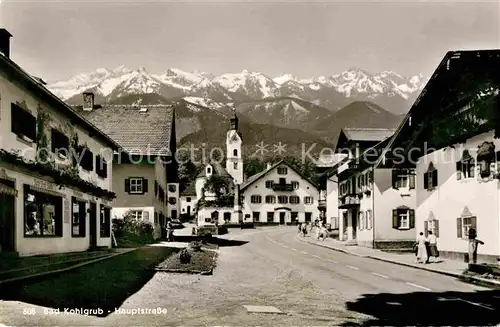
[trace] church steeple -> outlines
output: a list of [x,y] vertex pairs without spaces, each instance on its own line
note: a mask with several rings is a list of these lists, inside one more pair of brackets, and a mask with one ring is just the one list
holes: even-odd
[[234,109],[234,116],[230,120],[230,128],[227,133],[226,142],[226,169],[228,173],[232,176],[234,181],[236,185],[241,185],[243,182],[243,169],[242,146],[242,138],[238,128],[239,119],[236,115],[236,111]]
[[236,131],[238,130],[238,126],[239,120],[236,114],[234,114],[234,117],[230,119],[231,130],[236,130]]

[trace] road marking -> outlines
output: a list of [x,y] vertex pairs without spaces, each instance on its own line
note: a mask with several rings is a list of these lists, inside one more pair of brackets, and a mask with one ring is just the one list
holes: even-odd
[[456,300],[457,300],[473,305],[481,307],[492,311],[496,311],[496,310],[488,306],[477,303],[462,299],[458,298],[452,298]]
[[339,263],[337,261],[328,259],[326,260],[332,263]]
[[316,255],[313,255],[311,256],[319,259],[320,259],[322,258]]
[[304,251],[299,251],[300,253],[305,254],[307,255],[308,253]]
[[347,267],[352,269],[355,270],[359,270],[359,268],[353,266],[347,265]]
[[387,276],[373,272],[371,274],[375,275],[376,276],[384,278],[388,278],[388,276]]
[[289,248],[289,246],[282,244],[280,245],[284,246],[282,247]]
[[298,251],[298,250],[294,248],[290,248],[290,250],[297,251]]
[[420,285],[408,282],[405,283],[410,286],[411,286],[425,290],[429,291],[433,291],[431,289]]

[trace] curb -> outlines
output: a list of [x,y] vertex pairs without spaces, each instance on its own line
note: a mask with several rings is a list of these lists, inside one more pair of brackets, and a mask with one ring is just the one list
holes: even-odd
[[137,248],[133,248],[132,250],[115,253],[108,256],[102,257],[92,260],[74,265],[70,267],[65,268],[56,270],[33,274],[34,275],[22,276],[0,281],[0,287],[9,283],[18,282],[24,280],[45,276],[48,276],[52,274],[57,274],[72,270],[77,268],[101,261],[127,253],[137,250]]
[[157,268],[153,268],[152,270],[159,272],[173,273],[188,274],[210,275],[214,274],[213,273],[213,268],[210,269],[205,271],[190,270],[184,269],[175,269]]
[[367,258],[384,262],[395,264],[412,268],[431,272],[457,278],[462,281],[483,286],[500,288],[500,282],[479,277],[470,276],[466,276],[462,274],[447,271],[438,269],[431,269],[426,267],[422,267],[411,264],[390,259],[367,255],[360,255],[349,251],[328,246],[305,240],[300,240],[301,242],[310,244],[325,248],[350,255],[360,257]]

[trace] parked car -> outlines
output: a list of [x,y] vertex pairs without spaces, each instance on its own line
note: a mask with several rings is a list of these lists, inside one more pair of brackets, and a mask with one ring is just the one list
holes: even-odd
[[199,236],[209,236],[218,235],[218,228],[213,219],[209,218],[205,218],[197,224],[199,225],[193,228],[193,234]]
[[172,219],[171,222],[172,228],[175,229],[179,229],[184,228],[183,224],[182,223],[179,219]]

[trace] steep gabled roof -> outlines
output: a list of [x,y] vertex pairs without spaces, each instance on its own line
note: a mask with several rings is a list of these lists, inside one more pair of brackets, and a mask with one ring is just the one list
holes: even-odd
[[187,188],[187,189],[180,193],[182,194],[179,195],[184,196],[196,196],[196,189],[195,184],[193,181]]
[[[221,163],[214,161],[213,161],[209,163],[212,167],[213,168],[213,172],[212,174],[229,177],[232,177],[222,165]],[[197,177],[206,177],[206,165],[205,168],[201,170]]]
[[72,124],[77,124],[89,131],[98,139],[114,150],[119,150],[121,146],[95,125],[47,89],[39,78],[36,78],[29,74],[25,71],[13,61],[2,53],[0,53],[0,70],[13,75],[28,91],[36,93],[39,98],[51,106],[50,108],[59,112],[70,119]]
[[[500,86],[500,49],[493,50],[451,51],[447,53],[414,103],[383,151],[384,154],[401,147],[406,151],[417,143],[417,140],[422,138],[422,134],[432,135],[433,129],[427,127],[438,119],[445,120],[450,120],[467,106],[478,94],[477,86],[488,84],[498,90]],[[456,135],[458,139],[447,138],[448,145],[457,142],[463,135]],[[375,167],[379,166],[386,155],[379,157]],[[487,124],[482,127],[491,128],[491,121]],[[460,134],[461,131],[452,131]]]
[[308,182],[316,188],[319,188],[316,184],[306,177],[301,173],[289,165],[284,162],[284,160],[280,160],[269,168],[267,168],[264,170],[248,178],[248,180],[241,186],[240,191],[242,192],[251,185],[265,176],[274,169],[280,165],[284,165],[299,175],[300,177]]
[[122,105],[105,105],[100,108],[96,108],[91,111],[81,111],[81,114],[96,125],[119,144],[128,152],[132,154],[167,156],[171,155],[171,146],[170,142],[174,117],[174,110],[173,106],[162,105],[144,106]]

